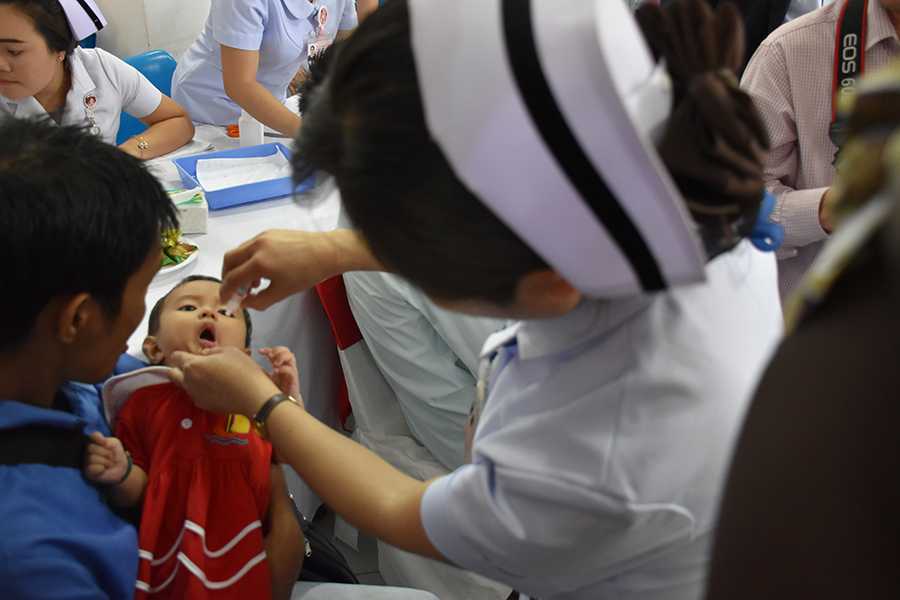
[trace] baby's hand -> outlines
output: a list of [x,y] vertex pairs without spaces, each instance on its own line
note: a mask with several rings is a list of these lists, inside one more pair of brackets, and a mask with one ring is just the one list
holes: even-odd
[[114,437],[106,437],[97,431],[90,435],[90,441],[86,452],[84,472],[86,477],[91,481],[103,484],[118,484],[127,471],[128,459],[121,441]]
[[272,366],[272,371],[269,375],[272,380],[283,393],[291,396],[301,402],[299,375],[294,354],[287,347],[281,346],[270,348],[263,348],[258,351],[268,359]]

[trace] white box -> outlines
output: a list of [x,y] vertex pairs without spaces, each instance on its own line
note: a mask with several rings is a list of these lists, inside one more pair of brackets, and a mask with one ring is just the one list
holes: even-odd
[[207,233],[208,205],[203,191],[200,187],[189,190],[181,190],[169,191],[169,195],[178,210],[179,226],[183,234],[203,234]]

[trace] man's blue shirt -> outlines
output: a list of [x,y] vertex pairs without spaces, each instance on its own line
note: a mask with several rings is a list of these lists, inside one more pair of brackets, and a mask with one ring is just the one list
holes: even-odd
[[[0,465],[0,589],[4,600],[42,598],[67,599],[132,598],[138,562],[136,530],[111,511],[98,488],[83,477],[81,469],[36,464]],[[46,426],[63,429],[81,429],[86,434],[96,431],[110,435],[96,387],[68,382],[60,391],[61,397],[70,406],[68,411],[46,409],[9,400],[0,400],[0,436],[5,430],[26,426]]]

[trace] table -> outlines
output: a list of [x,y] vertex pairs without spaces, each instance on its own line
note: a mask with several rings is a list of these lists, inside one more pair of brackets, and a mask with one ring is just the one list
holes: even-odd
[[[331,178],[322,178],[309,193],[209,213],[207,234],[184,237],[200,246],[199,256],[190,265],[174,273],[156,276],[148,289],[144,320],[127,342],[130,355],[143,359],[141,345],[146,334],[149,313],[154,304],[180,280],[190,275],[205,275],[220,276],[224,254],[244,241],[268,229],[328,230],[337,225],[340,209],[339,196]],[[253,348],[280,345],[289,347],[296,354],[301,382],[301,392],[308,412],[332,427],[338,426],[336,406],[338,357],[330,326],[314,290],[292,296],[262,312],[251,311],[253,326]],[[311,519],[321,502],[312,491],[290,468],[285,468],[288,486],[301,512]],[[171,156],[148,162],[148,166],[167,189],[182,187]],[[201,124],[195,134],[195,141],[212,144],[218,150],[238,147],[238,141],[227,137],[221,129]],[[290,140],[266,139],[290,144]]]

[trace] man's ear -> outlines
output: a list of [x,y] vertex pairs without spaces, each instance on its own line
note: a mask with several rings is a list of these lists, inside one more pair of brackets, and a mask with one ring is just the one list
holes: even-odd
[[142,350],[145,356],[152,365],[160,365],[164,360],[164,355],[155,336],[147,336],[142,345]]
[[515,299],[516,305],[534,317],[549,317],[560,316],[567,313],[576,307],[582,299],[582,293],[556,272],[550,269],[543,269],[531,272],[520,278],[516,286]]
[[73,343],[86,329],[91,324],[91,320],[96,318],[99,308],[88,293],[79,293],[67,299],[62,300],[57,319],[56,334],[60,342],[67,344]]

